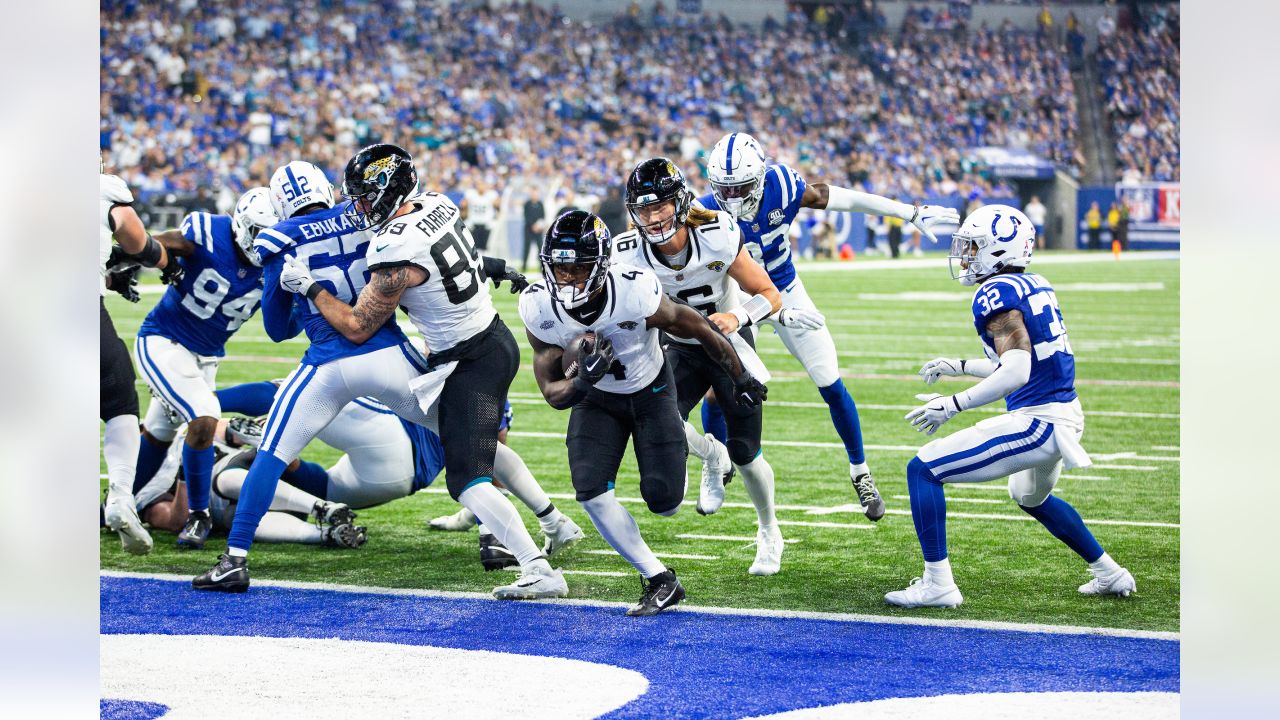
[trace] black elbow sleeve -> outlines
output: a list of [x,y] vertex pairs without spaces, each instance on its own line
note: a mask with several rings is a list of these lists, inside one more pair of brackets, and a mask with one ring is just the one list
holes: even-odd
[[159,242],[157,241],[148,233],[146,242],[142,250],[134,254],[125,253],[126,257],[130,258],[145,267],[152,268],[156,267],[162,258],[162,248]]
[[506,269],[506,262],[502,259],[483,255],[481,264],[486,280],[496,278],[501,278],[505,275]]

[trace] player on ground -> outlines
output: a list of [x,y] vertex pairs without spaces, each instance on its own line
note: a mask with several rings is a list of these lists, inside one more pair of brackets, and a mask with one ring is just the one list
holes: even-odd
[[100,173],[100,419],[104,422],[103,453],[107,468],[108,495],[104,517],[106,525],[120,535],[123,548],[132,554],[146,554],[153,548],[153,542],[137,514],[133,494],[139,445],[138,426],[139,407],[132,361],[105,307],[105,292],[108,287],[132,302],[138,302],[139,296],[134,287],[139,267],[159,267],[166,281],[176,281],[182,270],[170,260],[163,246],[147,233],[132,205],[133,197],[126,184],[117,176]]
[[977,285],[972,304],[974,324],[987,357],[973,360],[938,358],[926,363],[919,373],[929,385],[942,376],[970,375],[985,379],[967,390],[949,397],[933,394],[916,396],[926,403],[905,416],[918,430],[931,434],[959,412],[1004,399],[1009,412],[925,445],[908,465],[907,476],[913,520],[925,559],[925,574],[904,590],[886,593],[886,602],[903,607],[956,607],[964,600],[953,579],[947,551],[944,483],[988,481],[1009,476],[1009,493],[1018,505],[1085,560],[1094,579],[1078,588],[1083,594],[1127,596],[1137,588],[1133,576],[1107,555],[1070,504],[1051,494],[1062,468],[1087,467],[1091,462],[1079,442],[1084,430],[1084,416],[1074,388],[1074,358],[1056,295],[1045,277],[1026,272],[1036,242],[1032,224],[1022,212],[1005,205],[987,205],[970,214],[953,237],[951,250],[952,276],[964,285]]
[[144,421],[136,468],[139,480],[150,478],[163,461],[179,424],[186,424],[183,463],[190,514],[176,541],[179,548],[202,549],[213,525],[208,509],[214,459],[213,436],[222,411],[215,393],[215,376],[228,339],[257,311],[262,293],[262,268],[252,246],[259,231],[278,222],[265,188],[259,187],[242,194],[231,217],[194,212],[186,216],[180,228],[159,234],[156,238],[184,269],[183,279],[170,287],[140,325],[133,354],[153,397]]
[[659,330],[674,336],[697,339],[734,380],[733,397],[737,403],[753,407],[763,402],[767,389],[744,368],[732,344],[698,312],[665,296],[657,277],[649,270],[610,262],[610,234],[603,221],[591,213],[576,210],[561,214],[547,231],[540,254],[544,277],[521,294],[519,307],[534,354],[534,375],[547,402],[556,409],[572,408],[567,435],[570,472],[576,496],[604,539],[642,574],[643,595],[627,615],[652,615],[678,604],[686,595],[674,572],[666,567],[647,546],[633,517],[614,496],[617,471],[630,438],[639,467],[641,495],[652,513],[674,516],[683,501],[687,484],[686,441],[676,401],[675,377],[659,346]]
[[[343,193],[351,200],[349,216],[356,227],[371,230],[366,261],[372,279],[360,291],[353,307],[315,282],[306,266],[290,261],[281,281],[303,295],[345,344],[364,348],[385,327],[395,327],[395,310],[402,305],[431,350],[413,383],[418,402],[438,413],[445,458],[446,483],[451,496],[470,509],[517,558],[523,571],[514,583],[493,590],[501,599],[529,599],[565,596],[568,590],[561,572],[553,570],[525,528],[516,509],[492,484],[501,412],[519,363],[519,347],[493,306],[486,279],[512,281],[513,293],[528,283],[499,259],[484,258],[476,251],[458,209],[446,196],[431,192],[416,194],[418,178],[411,156],[399,146],[380,144],[361,149],[346,166]],[[507,486],[517,497],[535,494],[536,483],[532,487]]]
[[[780,295],[764,270],[752,260],[743,246],[738,226],[727,213],[692,207],[693,196],[682,173],[668,158],[655,158],[640,163],[628,178],[625,204],[636,228],[613,239],[613,261],[647,269],[656,274],[666,295],[693,308],[711,320],[732,342],[744,366],[762,383],[769,381],[767,371],[752,347],[738,332],[780,310]],[[735,389],[732,377],[696,340],[673,337],[666,349],[666,362],[673,368],[679,409],[689,450],[704,462],[698,512],[711,515],[721,507],[725,493],[724,482],[738,470],[758,515],[757,556],[749,571],[754,575],[771,575],[779,572],[783,541],[774,510],[774,472],[761,450],[762,406],[739,407],[733,400]],[[727,408],[727,447],[711,435],[697,432],[686,418],[710,388]],[[817,313],[790,309],[786,325],[804,321],[822,322]],[[751,297],[739,305],[737,287]]]
[[[938,224],[958,222],[957,212],[941,206],[915,206],[825,183],[808,184],[800,174],[784,164],[768,164],[763,149],[753,137],[745,133],[729,133],[714,146],[708,158],[708,175],[714,192],[699,199],[704,208],[724,210],[737,219],[746,247],[756,261],[763,265],[781,294],[783,308],[818,312],[796,273],[787,232],[802,207],[900,217],[916,226],[936,242],[930,228]],[[791,354],[802,363],[829,408],[831,418],[848,454],[851,481],[868,518],[877,521],[884,515],[884,504],[875,486],[865,456],[857,407],[840,377],[837,350],[828,328],[787,327],[774,320],[769,320]],[[724,425],[715,402],[704,404],[704,429]]]

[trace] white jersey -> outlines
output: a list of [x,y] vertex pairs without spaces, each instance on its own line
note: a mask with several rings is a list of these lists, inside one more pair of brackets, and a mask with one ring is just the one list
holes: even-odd
[[415,210],[394,219],[381,229],[370,243],[367,253],[368,269],[372,271],[381,267],[412,264],[427,272],[427,280],[420,285],[406,289],[399,302],[422,335],[432,354],[447,350],[483,331],[492,323],[497,314],[493,306],[488,285],[482,278],[480,256],[455,204],[442,194],[426,192],[414,197]]
[[106,287],[105,283],[106,265],[112,250],[113,238],[112,222],[110,218],[111,209],[117,205],[134,203],[134,198],[124,181],[116,175],[100,174],[100,260],[99,264],[100,272],[100,294],[105,295]]
[[606,284],[607,299],[605,308],[593,323],[585,325],[573,318],[554,299],[544,279],[530,285],[520,296],[519,311],[524,324],[533,335],[543,342],[566,349],[578,335],[588,331],[595,332],[597,339],[608,338],[613,345],[617,366],[594,386],[599,390],[617,394],[630,394],[643,389],[653,382],[663,367],[664,355],[659,342],[659,329],[647,327],[647,319],[656,312],[663,296],[658,278],[645,269],[614,263],[609,269]]

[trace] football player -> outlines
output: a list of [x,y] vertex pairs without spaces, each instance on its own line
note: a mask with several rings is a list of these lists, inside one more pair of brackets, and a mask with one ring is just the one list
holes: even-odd
[[183,463],[190,514],[176,541],[179,548],[202,549],[213,524],[208,509],[214,454],[212,441],[221,411],[214,387],[217,370],[228,339],[257,311],[262,293],[262,270],[252,245],[258,232],[278,222],[265,188],[257,187],[241,196],[231,217],[194,212],[186,216],[180,228],[160,233],[156,239],[184,269],[182,280],[170,286],[141,324],[134,346],[134,357],[154,398],[144,419],[137,464],[138,478],[150,478],[163,461],[178,425],[186,423]]
[[[732,342],[744,366],[762,383],[768,381],[767,370],[748,342],[738,333],[780,310],[780,295],[764,270],[751,259],[744,247],[738,225],[727,213],[692,207],[693,196],[681,171],[668,159],[659,157],[642,162],[631,172],[626,185],[626,208],[636,228],[613,239],[613,261],[650,270],[657,276],[665,294],[707,316]],[[716,512],[724,501],[725,481],[739,470],[758,517],[757,552],[749,573],[769,576],[778,572],[784,542],[774,512],[774,471],[761,452],[762,406],[738,406],[734,401],[734,381],[696,340],[673,337],[666,349],[666,361],[673,368],[678,405],[690,451],[704,462],[698,510],[702,515]],[[698,433],[686,419],[710,388],[727,408],[727,447],[710,434]],[[792,309],[783,324],[822,322],[817,312]],[[739,305],[737,287],[751,297]]]
[[[763,149],[753,137],[745,133],[729,133],[716,144],[709,155],[707,170],[713,192],[699,199],[704,208],[724,210],[737,220],[746,246],[753,258],[763,265],[781,294],[783,308],[817,312],[795,270],[788,233],[801,207],[895,216],[911,223],[936,242],[931,228],[939,224],[959,222],[955,210],[939,206],[915,206],[825,183],[808,184],[800,174],[786,165],[768,163]],[[876,522],[884,515],[884,504],[875,486],[865,456],[857,407],[840,377],[835,343],[826,327],[786,326],[775,320],[768,320],[792,355],[800,361],[819,390],[847,452],[851,481],[868,518]],[[717,404],[705,403],[703,412],[705,428],[717,428],[723,424]]]
[[1026,271],[1035,245],[1035,232],[1029,219],[1020,211],[1005,205],[986,205],[969,215],[953,237],[950,256],[953,278],[975,289],[972,305],[974,324],[986,357],[977,359],[935,358],[924,365],[919,374],[930,385],[941,376],[974,376],[984,379],[967,390],[951,396],[932,394],[916,396],[925,404],[905,415],[915,428],[931,435],[957,413],[1004,399],[1009,412],[925,445],[908,464],[907,477],[913,521],[925,559],[924,577],[913,581],[906,589],[885,594],[886,602],[901,607],[956,607],[963,598],[952,577],[946,542],[945,483],[988,481],[1008,476],[1010,496],[1019,506],[1086,561],[1093,579],[1078,588],[1083,594],[1127,596],[1137,588],[1133,576],[1105,553],[1071,504],[1051,494],[1063,468],[1087,467],[1091,462],[1080,444],[1085,419],[1076,393],[1074,357],[1062,313],[1051,284],[1043,277]]
[[615,478],[629,438],[639,466],[641,496],[651,512],[667,517],[676,514],[684,498],[687,483],[685,434],[676,399],[676,378],[659,345],[659,331],[699,342],[732,379],[734,402],[750,407],[762,403],[767,389],[745,369],[733,345],[695,309],[667,298],[656,275],[650,270],[611,262],[610,232],[595,214],[576,210],[561,214],[546,232],[540,254],[544,277],[521,294],[519,308],[534,355],[534,373],[544,398],[555,409],[572,408],[567,435],[570,474],[577,498],[607,542],[641,573],[643,590],[639,602],[626,613],[633,616],[652,615],[678,604],[686,595],[673,570],[666,567],[647,546],[633,517],[614,496]]
[[[350,200],[345,219],[373,236],[360,266],[372,275],[368,284],[342,296],[319,284],[327,277],[291,259],[280,279],[284,286],[301,295],[345,345],[365,348],[384,327],[395,327],[395,310],[402,305],[432,351],[425,360],[415,351],[418,378],[412,378],[416,400],[438,414],[445,459],[445,477],[450,496],[469,508],[519,560],[522,571],[514,583],[493,590],[500,600],[563,597],[568,590],[561,572],[552,569],[524,526],[514,506],[492,484],[498,432],[503,406],[520,361],[515,339],[494,310],[486,278],[498,284],[509,279],[515,292],[528,283],[501,260],[479,256],[457,206],[441,193],[417,192],[418,177],[411,156],[397,145],[379,144],[363,148],[349,161],[344,174],[343,194]],[[507,486],[517,496],[535,492],[532,488]]]
[[103,173],[100,160],[100,419],[104,422],[103,453],[107,468],[108,496],[104,516],[106,525],[119,534],[124,550],[134,554],[146,554],[153,548],[153,542],[136,512],[133,492],[139,448],[138,423],[139,408],[133,363],[105,307],[105,292],[108,287],[134,303],[141,299],[134,288],[139,267],[160,268],[165,281],[177,280],[180,270],[171,260],[164,247],[148,234],[132,205],[133,197],[125,182],[116,176]]

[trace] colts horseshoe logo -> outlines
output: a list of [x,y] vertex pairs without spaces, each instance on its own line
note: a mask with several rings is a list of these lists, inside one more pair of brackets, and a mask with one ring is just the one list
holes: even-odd
[[1013,228],[1008,236],[1000,236],[997,229],[997,223],[1002,216],[997,213],[992,220],[991,232],[997,241],[1004,242],[1012,240],[1016,237],[1020,224],[1020,222],[1016,216],[1010,216],[1009,219],[1013,224]]

